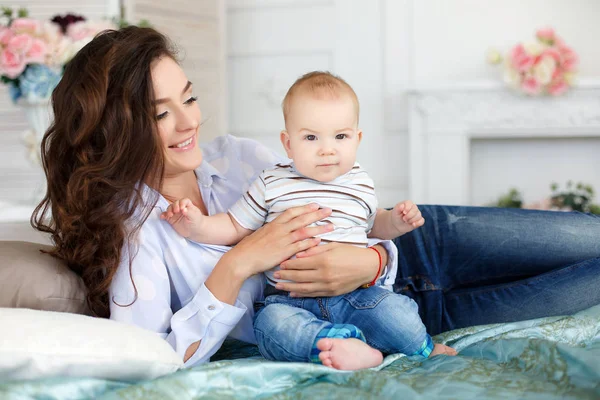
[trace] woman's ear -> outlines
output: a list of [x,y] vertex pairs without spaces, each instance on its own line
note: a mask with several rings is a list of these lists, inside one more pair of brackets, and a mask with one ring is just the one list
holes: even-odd
[[288,132],[284,130],[282,130],[280,134],[280,139],[283,146],[287,154],[288,158],[292,159],[292,152],[290,144],[290,138]]

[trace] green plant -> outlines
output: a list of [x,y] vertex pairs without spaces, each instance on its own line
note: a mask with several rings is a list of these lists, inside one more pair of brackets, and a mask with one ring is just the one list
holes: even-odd
[[568,181],[565,190],[560,190],[558,183],[552,183],[551,188],[552,192],[551,201],[552,205],[559,208],[569,208],[575,211],[586,212],[590,212],[593,205],[591,202],[594,196],[594,189],[590,186],[579,181],[575,186],[572,181]]
[[528,208],[543,209],[566,210],[572,210],[600,215],[600,205],[592,203],[595,192],[591,185],[579,182],[575,185],[572,181],[568,181],[564,189],[561,189],[557,183],[552,183],[550,187],[552,194],[550,198],[538,203],[531,205],[523,205],[523,197],[520,191],[515,188],[511,188],[507,194],[501,196],[493,206],[508,208]]
[[[120,29],[129,26],[134,25],[122,18],[116,17],[112,19],[112,22]],[[136,24],[135,25],[139,27],[152,27],[152,26],[148,20],[144,19],[142,19]]]
[[510,208],[521,208],[523,204],[522,194],[515,188],[511,188],[507,194],[500,197],[496,205],[497,207]]

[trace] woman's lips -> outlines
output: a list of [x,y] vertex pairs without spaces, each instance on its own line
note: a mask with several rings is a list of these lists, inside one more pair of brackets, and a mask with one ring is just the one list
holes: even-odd
[[[196,145],[196,135],[193,135],[193,136],[177,144],[168,147],[171,149],[178,151],[184,151],[188,150],[192,148]],[[178,146],[184,143],[187,143],[183,146],[179,147]]]

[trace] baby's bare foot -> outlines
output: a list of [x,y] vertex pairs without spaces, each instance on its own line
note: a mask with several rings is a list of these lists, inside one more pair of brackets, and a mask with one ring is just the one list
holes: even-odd
[[444,354],[450,356],[455,356],[457,355],[457,351],[453,348],[442,344],[436,344],[435,343],[434,348],[429,357],[436,356],[434,355]]
[[343,339],[328,339],[322,339],[317,342],[317,347],[320,351],[319,358],[324,365],[340,370],[356,370],[366,368],[374,367],[378,365],[384,360],[381,352],[375,349],[358,339],[353,338]]

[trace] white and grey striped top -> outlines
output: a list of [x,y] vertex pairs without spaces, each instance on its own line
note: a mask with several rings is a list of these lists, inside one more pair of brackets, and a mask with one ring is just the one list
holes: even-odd
[[[348,173],[328,182],[320,182],[304,176],[297,172],[292,163],[288,164],[278,164],[272,169],[264,170],[247,191],[228,211],[245,229],[256,230],[289,208],[316,202],[322,207],[332,208],[332,215],[325,220],[315,223],[315,225],[331,223],[335,226],[334,231],[320,235],[322,245],[331,242],[341,242],[364,247],[368,246],[367,234],[372,228],[376,213],[377,203],[373,181],[357,162]],[[271,275],[277,268],[267,273],[268,282],[278,281]]]

